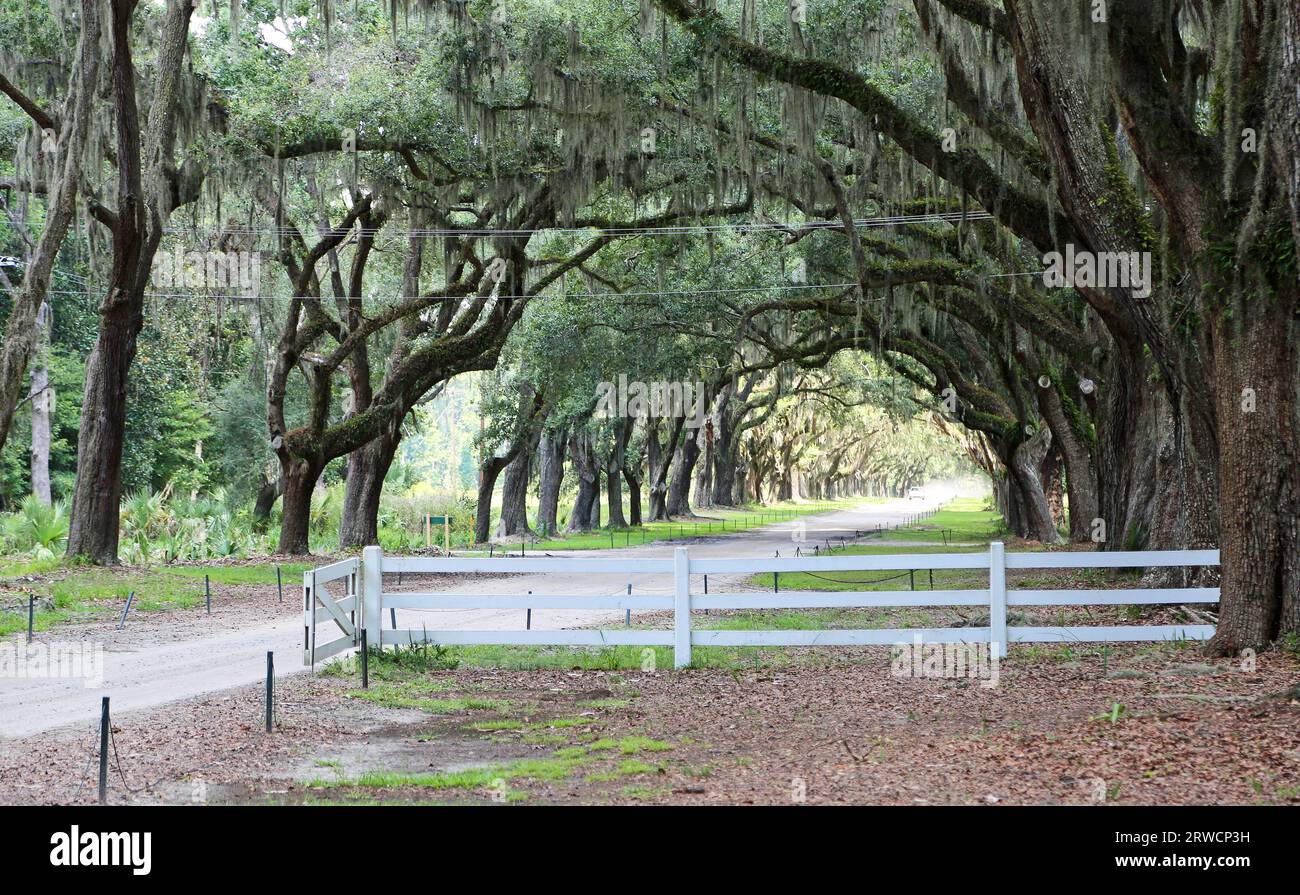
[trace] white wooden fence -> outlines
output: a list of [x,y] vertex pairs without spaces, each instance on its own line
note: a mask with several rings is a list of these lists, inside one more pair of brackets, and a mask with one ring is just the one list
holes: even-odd
[[[1211,625],[1021,627],[1008,625],[1008,607],[1037,606],[1217,603],[1218,588],[1054,589],[1008,589],[1007,569],[1104,568],[1218,566],[1218,550],[1122,552],[1005,552],[1003,543],[993,542],[986,552],[721,559],[691,558],[687,547],[677,547],[672,558],[422,558],[384,556],[378,547],[365,547],[360,564],[362,620],[369,645],[429,643],[601,646],[620,645],[673,647],[676,667],[690,666],[692,646],[815,646],[888,645],[920,638],[923,643],[990,643],[993,656],[1005,657],[1005,644],[1036,642],[1104,642],[1208,639],[1215,631]],[[847,607],[928,607],[933,606],[989,607],[988,627],[818,630],[721,630],[692,628],[692,611],[710,609],[793,609]],[[391,609],[503,609],[672,610],[673,630],[619,629],[539,630],[440,630],[384,628],[383,621]],[[662,575],[671,581],[671,594],[656,595],[392,593],[383,590],[384,573],[562,573],[588,575]],[[987,570],[989,587],[956,590],[743,592],[706,594],[692,590],[692,577],[806,572],[821,575],[861,571],[906,571],[917,569]],[[356,602],[356,559],[305,573],[307,624],[304,643],[307,663],[344,649],[347,638],[359,642],[360,630],[348,623]],[[315,643],[314,624],[332,621],[345,635],[321,647]],[[341,577],[354,583],[342,601],[325,594],[324,583]],[[314,610],[313,597],[324,606]]]

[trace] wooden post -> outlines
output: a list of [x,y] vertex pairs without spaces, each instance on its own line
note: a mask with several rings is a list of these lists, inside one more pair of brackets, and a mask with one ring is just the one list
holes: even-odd
[[684,668],[691,665],[691,635],[688,549],[684,547],[677,547],[674,553],[674,668]]
[[444,555],[450,556],[449,538],[450,524],[450,516],[443,516],[444,538]]
[[379,546],[368,546],[363,548],[362,559],[362,621],[368,642],[382,648],[382,552]]
[[426,548],[431,547],[431,515],[426,512],[424,521]]
[[1007,604],[1004,543],[1000,542],[989,542],[989,557],[990,621],[989,625],[990,643],[990,657],[999,660],[1005,658],[1007,646]]
[[314,604],[315,600],[314,593],[314,570],[304,570],[303,576],[304,638],[303,642],[304,654],[304,665],[311,665],[314,673],[314,645],[315,633]]

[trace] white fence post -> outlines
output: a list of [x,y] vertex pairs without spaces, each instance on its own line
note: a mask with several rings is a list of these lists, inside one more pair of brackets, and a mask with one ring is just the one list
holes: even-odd
[[691,630],[689,576],[689,556],[687,547],[676,547],[674,554],[674,668],[688,667],[691,663]]
[[314,671],[315,602],[314,589],[315,574],[313,570],[305,570],[303,574],[304,640],[303,644],[304,656],[303,664],[312,666]]
[[1005,659],[1007,652],[1007,608],[1005,551],[1003,542],[990,542],[989,546],[990,638],[990,656],[994,659]]
[[382,552],[380,546],[366,546],[362,552],[362,620],[366,633],[368,645],[378,648],[382,646]]

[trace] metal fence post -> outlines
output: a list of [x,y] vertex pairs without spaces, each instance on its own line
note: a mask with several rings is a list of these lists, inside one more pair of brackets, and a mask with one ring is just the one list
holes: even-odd
[[108,755],[108,751],[111,733],[110,720],[110,697],[102,697],[100,735],[98,786],[98,802],[101,806],[107,803]]
[[989,563],[990,619],[989,626],[991,658],[1000,660],[1006,657],[1007,639],[1007,604],[1004,543],[995,541],[989,543]]
[[380,546],[371,546],[363,547],[362,556],[362,623],[366,631],[368,643],[382,649],[382,552]]
[[368,650],[367,633],[364,627],[361,631],[360,648],[362,689],[368,689]]
[[272,732],[274,712],[274,655],[272,651],[267,651],[265,699],[265,725],[267,734]]
[[688,667],[691,663],[691,636],[689,574],[689,556],[687,547],[677,547],[674,552],[674,667],[679,668]]

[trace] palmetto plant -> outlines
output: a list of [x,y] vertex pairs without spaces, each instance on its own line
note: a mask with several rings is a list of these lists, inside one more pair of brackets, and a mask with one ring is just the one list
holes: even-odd
[[122,502],[120,524],[123,537],[135,542],[143,547],[147,547],[148,542],[166,532],[172,515],[166,503],[165,492],[153,492],[141,490],[130,495]]
[[313,493],[309,525],[313,534],[322,534],[337,527],[343,503],[343,485],[335,485]]
[[22,521],[20,531],[27,539],[31,552],[38,558],[47,558],[53,556],[63,545],[68,535],[69,525],[62,501],[49,505],[44,504],[33,495],[29,495],[23,502],[19,515]]

